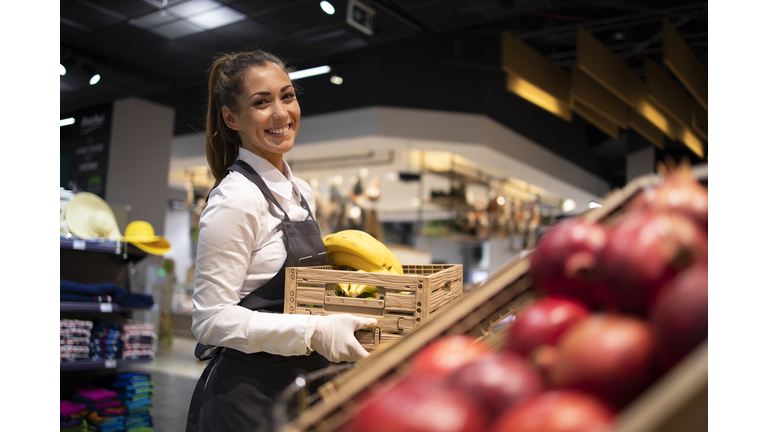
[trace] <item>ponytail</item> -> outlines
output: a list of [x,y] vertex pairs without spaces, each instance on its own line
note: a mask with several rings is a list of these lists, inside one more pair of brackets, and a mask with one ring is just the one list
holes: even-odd
[[292,71],[279,57],[267,52],[258,50],[254,51],[232,54],[224,54],[217,57],[211,67],[209,73],[208,107],[206,117],[206,156],[212,174],[217,185],[227,175],[227,170],[237,159],[241,143],[237,132],[228,127],[223,119],[222,108],[226,106],[234,113],[238,112],[237,96],[242,93],[242,79],[244,74],[251,66],[264,66],[269,62],[276,64],[288,74]]

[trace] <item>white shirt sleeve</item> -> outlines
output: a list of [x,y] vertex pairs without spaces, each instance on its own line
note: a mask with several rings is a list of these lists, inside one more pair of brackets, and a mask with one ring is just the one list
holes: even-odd
[[260,238],[266,235],[263,221],[268,217],[268,205],[263,196],[254,196],[254,188],[248,188],[235,182],[223,181],[211,194],[207,205],[201,217],[196,260],[193,319],[192,330],[198,341],[204,344],[228,347],[247,353],[260,351],[281,355],[307,355],[311,352],[307,344],[306,334],[309,317],[302,315],[265,313],[252,311],[237,305],[242,297],[241,292],[251,259]]

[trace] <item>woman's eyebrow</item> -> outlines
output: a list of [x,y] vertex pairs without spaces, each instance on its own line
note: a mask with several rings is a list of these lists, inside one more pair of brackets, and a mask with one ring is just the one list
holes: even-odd
[[[249,96],[249,99],[257,95],[263,95],[267,96],[271,94],[270,92],[266,91],[262,91],[260,92],[256,92]],[[292,87],[293,86],[289,84],[281,88],[280,92],[283,92],[290,87]]]

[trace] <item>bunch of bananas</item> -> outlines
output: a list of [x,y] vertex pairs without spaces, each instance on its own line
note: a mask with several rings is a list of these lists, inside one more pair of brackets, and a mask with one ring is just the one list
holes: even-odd
[[[328,264],[338,266],[343,265],[359,271],[389,274],[403,274],[403,270],[399,261],[386,246],[364,231],[354,230],[346,230],[327,235],[323,239],[326,249]],[[349,297],[376,297],[377,290],[376,286],[355,284],[336,284],[335,290],[337,295]]]

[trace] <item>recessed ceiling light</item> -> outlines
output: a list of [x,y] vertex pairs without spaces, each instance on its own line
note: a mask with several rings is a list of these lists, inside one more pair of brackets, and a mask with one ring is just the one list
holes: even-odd
[[289,78],[293,80],[294,79],[299,79],[303,78],[322,74],[329,73],[331,70],[330,66],[326,65],[302,70],[289,73]]
[[71,125],[75,123],[75,119],[71,117],[69,118],[61,119],[60,122],[60,127]]
[[237,22],[246,19],[246,15],[228,7],[224,6],[211,10],[189,18],[186,20],[191,23],[207,30],[213,29]]
[[203,28],[181,20],[177,20],[174,22],[150,29],[147,30],[170,40],[178,39],[179,38],[204,31]]
[[169,7],[165,10],[172,15],[183,19],[187,19],[202,13],[222,6],[222,4],[216,1],[208,0],[190,0],[174,6]]
[[60,76],[62,76],[66,75],[66,69],[61,63],[60,65]]
[[327,1],[321,1],[320,4],[321,7],[324,12],[330,15],[332,15],[335,13],[335,9],[332,4],[331,4]]
[[94,85],[100,81],[100,74],[94,74],[90,79],[89,83],[90,85]]
[[343,78],[339,76],[332,76],[330,79],[330,81],[334,84],[339,85],[343,83]]

